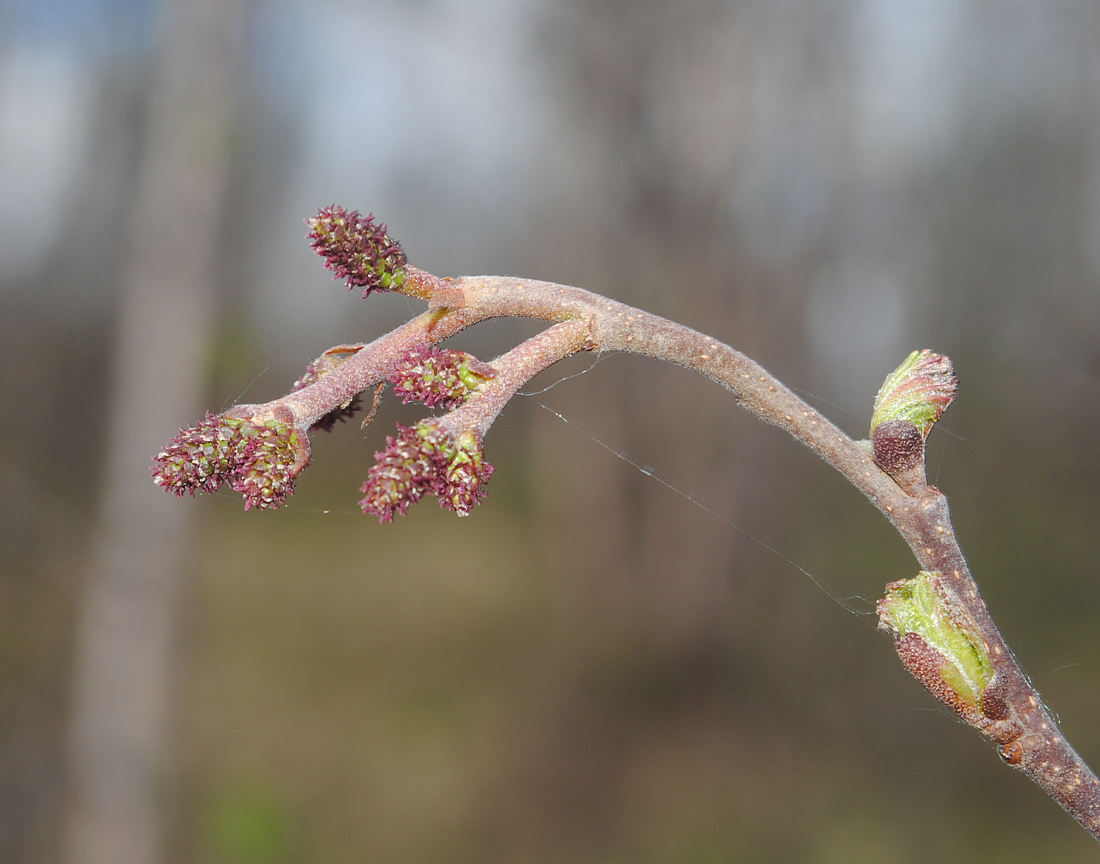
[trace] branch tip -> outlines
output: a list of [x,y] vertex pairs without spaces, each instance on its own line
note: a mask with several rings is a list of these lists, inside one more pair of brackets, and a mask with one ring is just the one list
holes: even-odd
[[405,280],[407,259],[401,245],[390,238],[385,224],[375,221],[373,214],[363,217],[356,211],[348,211],[336,204],[320,210],[316,216],[306,220],[310,228],[307,235],[314,250],[325,259],[325,267],[334,272],[334,278],[343,279],[349,288],[364,287],[363,299],[373,291],[400,290]]
[[277,509],[293,491],[294,479],[308,463],[310,454],[309,438],[292,425],[272,417],[260,422],[208,413],[197,425],[180,431],[154,459],[152,471],[155,484],[178,497],[188,493],[193,497],[197,490],[212,493],[225,484],[244,497],[245,509]]
[[386,449],[375,454],[377,460],[361,489],[365,496],[359,503],[365,513],[377,516],[382,523],[391,522],[395,514],[405,515],[409,506],[416,503],[427,493],[436,496],[442,508],[451,510],[464,517],[486,494],[484,488],[494,469],[484,460],[480,437],[472,431],[453,435],[440,428],[437,421],[425,420],[412,427],[398,426],[398,436],[387,436]]

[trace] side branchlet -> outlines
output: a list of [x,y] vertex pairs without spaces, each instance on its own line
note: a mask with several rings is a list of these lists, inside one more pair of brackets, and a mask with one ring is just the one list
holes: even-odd
[[[296,392],[321,380],[354,356],[362,349],[363,345],[340,345],[329,349],[307,366],[306,372],[292,385],[291,392]],[[324,415],[310,427],[310,431],[319,430],[331,432],[337,422],[344,422],[357,414],[361,407],[358,393]]]

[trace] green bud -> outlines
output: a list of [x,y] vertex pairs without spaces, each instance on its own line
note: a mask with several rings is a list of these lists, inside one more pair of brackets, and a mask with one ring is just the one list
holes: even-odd
[[924,349],[910,354],[896,370],[887,377],[876,397],[870,431],[872,435],[881,423],[892,420],[907,420],[917,427],[922,437],[926,438],[932,427],[953,400],[957,386],[950,358]]
[[994,674],[990,656],[973,618],[945,588],[940,573],[921,571],[916,578],[888,584],[886,596],[878,603],[879,627],[894,632],[896,649],[905,666],[928,689],[966,719],[983,714],[982,697]]

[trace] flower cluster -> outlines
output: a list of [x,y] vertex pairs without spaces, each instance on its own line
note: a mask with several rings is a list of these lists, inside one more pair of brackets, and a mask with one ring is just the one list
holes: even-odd
[[335,278],[344,279],[349,288],[364,287],[364,299],[373,290],[388,290],[400,288],[405,278],[406,257],[400,245],[388,236],[386,226],[374,220],[373,214],[363,217],[357,212],[334,205],[320,210],[317,216],[306,220],[310,228],[307,235],[315,251],[325,259],[325,266],[334,272]]
[[[291,392],[296,392],[320,380],[362,350],[362,345],[341,345],[327,350],[307,366],[306,372],[292,385]],[[356,395],[323,416],[310,427],[311,431],[319,429],[330,433],[337,422],[344,422],[354,416],[361,409],[360,398]]]
[[440,428],[437,421],[425,420],[412,427],[398,426],[399,433],[396,437],[388,436],[385,450],[375,453],[376,461],[361,489],[365,497],[358,503],[365,513],[377,516],[382,523],[392,521],[395,513],[404,515],[409,507],[428,493],[436,496],[441,507],[465,516],[486,495],[484,488],[494,468],[484,460],[480,438],[473,431],[454,436]]
[[309,460],[309,439],[292,425],[272,419],[263,424],[207,412],[205,419],[195,426],[180,431],[155,458],[153,467],[154,483],[179,497],[186,493],[193,495],[199,490],[212,493],[225,483],[244,496],[245,508],[277,509],[293,491],[293,480]]
[[408,350],[388,379],[394,386],[395,393],[403,397],[403,403],[414,401],[421,402],[430,408],[439,407],[449,410],[463,403],[480,383],[495,376],[495,369],[465,352],[438,348],[433,345]]

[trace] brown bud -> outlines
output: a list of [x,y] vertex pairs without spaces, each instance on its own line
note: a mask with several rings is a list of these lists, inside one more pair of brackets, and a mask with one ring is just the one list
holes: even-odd
[[981,700],[982,712],[989,718],[993,720],[1005,720],[1009,714],[1007,698],[1008,694],[1007,682],[1003,673],[995,673],[990,682],[982,693]]
[[873,451],[876,463],[892,476],[905,472],[924,461],[924,437],[918,427],[908,420],[899,418],[882,422],[876,428],[872,436]]

